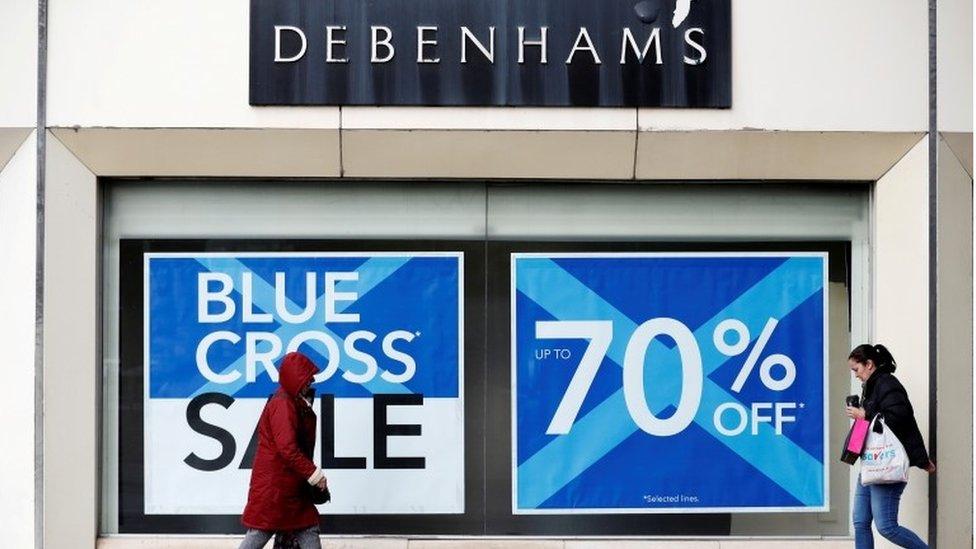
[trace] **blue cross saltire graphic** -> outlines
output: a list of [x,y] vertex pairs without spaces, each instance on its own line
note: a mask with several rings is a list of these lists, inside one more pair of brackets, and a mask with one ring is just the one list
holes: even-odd
[[[190,398],[206,392],[218,392],[243,398],[266,398],[277,386],[262,363],[255,364],[253,380],[246,378],[246,350],[248,333],[255,337],[254,351],[259,354],[271,352],[273,343],[281,348],[280,356],[298,334],[314,332],[317,337],[299,347],[324,371],[333,359],[339,364],[333,376],[315,385],[319,392],[344,397],[367,397],[376,393],[421,393],[428,397],[457,397],[460,391],[460,254],[225,254],[153,254],[148,257],[148,326],[147,373],[149,398]],[[231,318],[217,322],[200,322],[200,284],[206,284],[205,292],[221,292],[220,283],[199,281],[201,274],[218,273],[231,279],[234,288],[226,294],[236,308]],[[283,306],[293,315],[306,309],[306,273],[314,273],[315,295],[314,313],[307,321],[294,323],[282,318],[276,304],[276,273],[284,273]],[[343,373],[360,374],[367,368],[361,357],[351,357],[344,343],[350,335],[365,331],[375,336],[371,339],[357,339],[353,349],[376,359],[377,371],[370,379],[355,384],[343,379]],[[335,314],[359,314],[359,321],[326,321],[326,273],[355,273],[356,280],[339,280],[333,289],[339,297],[331,303]],[[197,366],[198,347],[207,335],[218,331],[234,334],[241,341],[217,340],[204,352],[209,370],[230,382],[208,379]],[[405,372],[404,354],[416,363],[415,375],[404,382],[386,380],[382,375]],[[210,314],[218,314],[226,305],[218,299],[211,299],[203,308]],[[271,315],[246,322],[243,315],[246,306],[254,315]],[[336,356],[320,341],[321,337],[335,342]],[[383,341],[389,335],[398,336],[388,342]]]
[[[742,255],[618,256],[559,255],[550,257],[528,254],[514,257],[515,432],[512,437],[516,464],[513,505],[515,512],[710,509],[803,510],[826,507],[824,441],[825,255],[770,256]],[[641,322],[658,317],[674,318],[688,326],[700,350],[704,376],[700,403],[689,427],[669,437],[645,434],[633,420],[625,402],[620,373],[630,336]],[[612,321],[614,336],[571,429],[566,434],[547,434],[547,428],[589,341],[536,339],[536,321]],[[645,359],[644,388],[649,410],[661,419],[672,416],[682,391],[682,365],[675,343],[665,336],[651,341]],[[732,388],[770,318],[778,321],[755,362],[775,353],[785,354],[794,362],[796,378],[786,387],[765,382],[756,363],[738,393]],[[736,352],[721,352],[715,342],[717,328],[725,343],[735,343],[736,335],[718,327],[726,318],[740,321],[749,335]],[[785,381],[787,366],[775,363],[767,374]],[[572,360],[560,360],[557,353],[544,353],[562,347]],[[717,427],[715,411],[725,406]],[[730,435],[737,423],[745,429]]]

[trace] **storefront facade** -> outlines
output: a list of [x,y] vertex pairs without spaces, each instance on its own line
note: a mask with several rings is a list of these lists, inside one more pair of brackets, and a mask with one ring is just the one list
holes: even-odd
[[[235,547],[252,422],[270,386],[258,383],[235,394],[212,387],[254,378],[303,332],[288,332],[311,284],[324,284],[319,337],[322,368],[332,368],[331,356],[358,356],[366,371],[342,369],[350,386],[322,380],[322,442],[329,441],[336,507],[323,506],[323,532],[335,547],[511,546],[516,547],[849,547],[853,475],[837,458],[847,427],[842,396],[858,392],[845,363],[850,347],[869,340],[890,346],[940,470],[934,478],[914,469],[902,504],[901,521],[942,548],[972,545],[972,7],[965,2],[940,3],[933,23],[929,3],[694,2],[679,23],[680,2],[645,2],[634,10],[643,25],[659,20],[660,33],[607,38],[544,10],[485,11],[476,25],[423,12],[361,14],[342,1],[323,14],[313,4],[180,1],[164,5],[106,0],[86,3],[16,2],[0,7],[0,29],[13,39],[0,64],[11,85],[0,87],[0,242],[5,251],[2,336],[9,351],[10,398],[0,405],[12,444],[1,469],[0,512],[11,520],[12,547]],[[606,302],[638,321],[671,316],[691,330],[704,365],[705,425],[722,445],[686,441],[656,464],[642,435],[661,441],[689,430],[660,420],[682,416],[689,376],[680,327],[660,325],[683,352],[671,405],[635,410],[626,381],[597,369],[591,391],[627,391],[627,429],[604,455],[586,457],[598,434],[561,448],[549,443],[592,421],[593,434],[615,429],[584,397],[570,416],[560,414],[572,381],[564,369],[555,397],[532,373],[564,354],[579,363],[598,332],[562,333],[562,346],[536,343],[548,337],[534,322],[612,320]],[[759,298],[746,307],[732,297],[696,322],[693,309],[625,309],[660,273],[663,292],[651,302],[721,301],[727,277],[767,279],[788,266],[811,262],[814,285],[783,312]],[[189,375],[154,368],[187,344],[190,358],[203,340],[217,350],[263,341],[225,370],[198,358]],[[766,428],[788,433],[811,468],[780,471],[755,451]],[[580,93],[595,73],[572,72],[576,56],[625,73],[637,54],[663,68],[654,82],[620,76]],[[642,492],[639,509],[613,489],[639,480],[643,464],[688,484]],[[313,282],[280,291],[292,300],[264,322],[256,280],[263,271],[270,301],[279,272]],[[393,390],[373,389],[364,339],[390,384],[428,397],[383,401]],[[605,355],[628,371],[630,345],[607,344]],[[727,448],[740,457],[709,470],[693,452],[722,456]],[[460,67],[479,63],[495,80],[466,80]],[[709,355],[737,358],[731,373],[708,369]],[[731,344],[767,329],[770,348]],[[768,406],[748,388],[760,380],[778,396]],[[708,408],[710,383],[745,403],[716,401]],[[378,304],[359,300],[377,273]],[[385,272],[385,261],[400,258],[417,269]],[[556,276],[532,262],[563,265]],[[199,373],[202,387],[177,387]],[[594,293],[568,292],[577,279]],[[427,364],[437,364],[437,375],[423,381]],[[818,412],[803,420],[800,403]],[[403,411],[420,402],[420,416]]]

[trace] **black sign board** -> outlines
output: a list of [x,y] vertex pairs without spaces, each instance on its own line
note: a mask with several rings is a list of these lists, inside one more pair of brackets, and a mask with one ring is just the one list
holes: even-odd
[[681,107],[727,108],[731,106],[731,43],[730,0],[251,0],[250,65],[250,104],[255,105],[381,105]]

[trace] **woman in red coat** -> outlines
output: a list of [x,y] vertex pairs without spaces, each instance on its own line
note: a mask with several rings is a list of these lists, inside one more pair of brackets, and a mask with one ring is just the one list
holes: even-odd
[[316,437],[316,417],[308,397],[313,377],[319,370],[303,353],[291,352],[282,359],[279,369],[280,387],[266,405],[258,422],[258,445],[253,465],[247,502],[241,522],[249,529],[239,549],[261,549],[276,532],[285,532],[295,539],[302,549],[320,549],[319,530],[319,515],[308,492],[308,484],[325,490],[326,480],[322,471],[311,459]]

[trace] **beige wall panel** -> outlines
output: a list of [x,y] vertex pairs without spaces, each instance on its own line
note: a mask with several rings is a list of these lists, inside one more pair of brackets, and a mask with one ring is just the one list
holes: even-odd
[[638,137],[637,158],[637,179],[701,179],[797,179],[820,180],[877,180],[918,142],[922,134],[918,133],[808,132],[791,133],[754,131],[722,132],[641,132]]
[[[692,541],[676,541],[672,540],[666,541],[662,540],[658,541],[618,541],[614,543],[614,549],[720,549],[720,542],[716,540],[714,541],[696,540]],[[565,549],[601,549],[607,547],[607,542],[603,540],[582,540],[578,541],[565,541]]]
[[3,170],[8,161],[11,159],[21,146],[32,130],[27,128],[0,128],[0,170]]
[[790,130],[924,131],[928,125],[928,17],[926,0],[869,0],[852,2],[847,0],[749,0],[731,2],[733,14],[733,108],[728,110],[641,109],[639,122],[642,129],[668,130],[752,128]]
[[0,312],[0,348],[4,349],[3,375],[5,396],[0,400],[0,425],[4,426],[4,443],[0,458],[0,516],[4,525],[3,546],[28,548],[34,545],[35,469],[34,465],[35,451],[35,334],[36,286],[35,281],[36,243],[36,139],[32,135],[0,173],[0,256],[4,258],[0,265]]
[[937,415],[938,419],[938,546],[958,549],[971,548],[973,543],[973,476],[972,463],[973,439],[972,425],[961,418],[973,418],[973,349],[972,345],[973,241],[972,180],[943,140],[938,151],[938,341]]
[[[170,536],[162,537],[140,536],[117,536],[98,539],[96,549],[235,549],[240,545],[242,537],[238,536],[212,536],[182,537]],[[408,549],[408,540],[404,538],[362,538],[350,537],[341,539],[329,538],[322,538],[322,549]]]
[[[851,541],[842,539],[812,540],[689,540],[526,540],[498,539],[476,540],[471,539],[457,540],[430,540],[398,538],[322,538],[323,549],[422,549],[447,547],[459,549],[599,549],[609,547],[617,549],[850,549]],[[241,541],[239,537],[192,538],[170,537],[165,538],[120,536],[98,540],[97,549],[235,549]]]
[[164,2],[141,0],[50,1],[49,5],[48,82],[48,122],[50,126],[117,127],[275,127],[338,128],[338,108],[253,108],[248,105],[249,2],[237,0],[172,0]]
[[441,177],[616,179],[633,178],[634,146],[635,133],[631,132],[486,132],[464,131],[386,131],[359,130],[343,132],[343,163],[345,175],[352,177]]
[[853,546],[851,540],[796,540],[774,541],[743,540],[733,541],[723,541],[720,545],[720,549],[849,549]]
[[973,132],[967,132],[958,133],[954,132],[945,132],[940,134],[945,143],[950,148],[949,152],[957,158],[962,167],[968,174],[971,180],[973,176]]
[[953,132],[973,132],[973,0],[937,0],[937,52],[938,127],[940,131]]
[[[927,140],[922,140],[876,184],[874,209],[875,213],[874,264],[874,337],[872,343],[882,343],[890,349],[898,364],[896,375],[906,388],[913,406],[924,440],[928,441],[929,386],[928,335],[928,309],[929,297],[928,256],[928,159]],[[928,473],[913,467],[907,489],[903,494],[899,515],[900,523],[926,538],[928,529]],[[894,547],[885,541],[876,547]],[[876,535],[876,541],[883,539]]]
[[448,130],[453,129],[492,130],[637,131],[637,118],[635,109],[615,108],[547,108],[511,107],[342,107],[342,128],[351,130],[368,129],[425,130]]
[[412,549],[563,549],[563,540],[479,540],[469,539],[467,540],[410,540],[408,547]]
[[60,129],[53,132],[91,171],[101,176],[254,176],[271,175],[287,177],[334,177],[340,174],[339,158],[340,150],[338,130],[270,130],[106,129]]
[[[851,538],[801,539],[739,538],[732,540],[621,539],[557,540],[479,539],[471,538],[430,540],[426,539],[391,538],[326,537],[322,539],[322,549],[438,549],[442,548],[461,549],[610,549],[851,549]],[[171,536],[159,537],[148,535],[121,535],[97,539],[95,549],[236,549],[241,541],[241,536]],[[271,549],[270,543],[266,549]]]
[[[95,174],[121,176],[256,176],[335,177],[340,175],[340,151],[346,177],[485,177],[599,179],[633,179],[634,133],[622,131],[499,131],[495,132],[457,131],[344,130],[341,145],[338,131],[327,130],[58,129],[53,132]],[[874,180],[880,177],[920,139],[920,134],[833,132],[640,132],[637,150],[637,179],[755,179]]]
[[93,546],[96,535],[96,492],[98,470],[96,445],[98,439],[97,398],[100,375],[97,358],[97,265],[98,251],[96,179],[63,145],[49,134],[47,141],[46,177],[44,307],[44,549],[67,549]]
[[23,0],[0,0],[0,36],[3,40],[0,50],[0,127],[32,127],[36,125],[38,36],[37,31],[38,2]]

